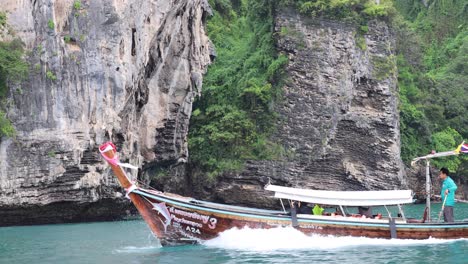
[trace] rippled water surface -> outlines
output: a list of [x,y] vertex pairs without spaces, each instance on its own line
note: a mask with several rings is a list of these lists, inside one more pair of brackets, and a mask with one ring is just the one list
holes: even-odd
[[[468,239],[446,240],[433,239],[423,240],[394,240],[362,238],[306,236],[290,227],[267,230],[237,229],[226,231],[216,238],[199,245],[168,247],[162,248],[158,240],[152,237],[144,221],[128,221],[54,225],[7,227],[0,228],[0,263],[173,263],[320,263],[468,263]],[[420,205],[406,206],[408,216],[420,217],[424,208]],[[457,204],[456,211],[456,218],[468,218],[468,204]],[[433,215],[436,219],[440,205],[434,205]]]

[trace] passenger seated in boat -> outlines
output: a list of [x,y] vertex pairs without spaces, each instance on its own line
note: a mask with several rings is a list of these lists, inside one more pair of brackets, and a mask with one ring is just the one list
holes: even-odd
[[372,210],[370,206],[359,206],[358,209],[358,214],[361,214],[359,215],[364,216],[368,218],[372,218],[373,214],[372,216]]
[[319,204],[315,204],[314,208],[312,209],[313,215],[322,215],[324,210],[324,208],[322,208]]
[[307,204],[308,203],[301,202],[299,201],[297,205],[297,213],[300,214],[312,214],[312,210],[311,209]]
[[338,217],[342,217],[343,215],[341,211],[337,208],[335,208],[335,212],[331,213],[331,216]]
[[291,209],[292,210],[288,212],[287,211],[287,215],[291,215],[291,211],[293,211],[294,209],[296,215],[297,214],[311,214],[311,212],[310,208],[308,208],[306,204],[299,201],[291,201],[290,203]]

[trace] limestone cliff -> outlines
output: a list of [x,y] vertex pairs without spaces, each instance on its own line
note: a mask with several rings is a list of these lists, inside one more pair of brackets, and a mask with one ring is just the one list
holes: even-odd
[[[270,161],[250,161],[240,173],[224,174],[211,189],[201,188],[191,191],[197,196],[204,196],[222,202],[260,206],[278,206],[274,200],[267,198],[269,194],[262,190],[270,177],[272,183],[280,185],[315,189],[340,190],[361,190],[396,189],[405,185],[404,169],[400,156],[400,142],[397,82],[395,56],[395,37],[388,25],[383,21],[374,20],[369,22],[367,33],[358,33],[357,26],[341,22],[301,16],[294,10],[280,10],[275,17],[275,35],[277,39],[277,50],[290,58],[286,70],[288,78],[283,89],[283,97],[276,109],[280,116],[274,141],[282,145],[288,154],[280,160]],[[200,179],[189,179],[194,183]]]
[[[8,114],[18,132],[15,139],[1,138],[0,146],[0,225],[39,223],[113,218],[129,207],[113,177],[98,155],[97,145],[110,139],[119,145],[122,160],[141,166],[184,161],[187,156],[186,136],[193,98],[201,91],[202,77],[210,60],[210,43],[204,32],[203,22],[210,10],[206,0],[159,0],[105,1],[39,0],[29,1],[3,0],[0,9],[7,14],[9,26],[13,35],[22,39],[29,51],[27,59],[31,66],[29,79],[18,87],[13,87],[9,97],[10,107]],[[124,204],[110,206],[115,198]]]
[[278,205],[262,189],[269,179],[275,184],[316,189],[349,190],[400,188],[406,184],[400,154],[399,122],[397,105],[398,99],[393,33],[384,21],[370,21],[368,33],[359,33],[356,26],[342,22],[303,17],[294,10],[277,10],[275,21],[277,50],[290,58],[286,69],[288,78],[283,89],[283,99],[275,106],[280,118],[273,140],[283,146],[287,154],[276,161],[249,161],[242,172],[222,175],[217,182],[207,182],[204,175],[192,174],[185,166],[188,155],[186,138],[193,97],[201,92],[202,76],[214,53],[203,27],[203,22],[210,10],[206,0],[61,1],[43,0],[31,1],[5,0],[1,8],[7,11],[8,21],[16,35],[23,40],[30,51],[28,59],[31,65],[29,80],[13,89],[9,97],[11,107],[8,114],[18,132],[16,139],[0,139],[0,225],[110,219],[123,215],[131,207],[122,196],[121,191],[107,167],[98,156],[97,144],[109,140],[116,142],[122,159],[143,168],[139,179],[149,179],[158,173],[158,168],[171,168],[169,177],[155,182],[165,190],[228,203],[272,207]]

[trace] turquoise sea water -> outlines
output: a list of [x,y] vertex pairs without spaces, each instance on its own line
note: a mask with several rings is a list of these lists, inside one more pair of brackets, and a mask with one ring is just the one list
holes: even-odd
[[[0,228],[0,263],[157,263],[187,263],[191,264],[202,263],[468,263],[468,239],[447,240],[431,239],[422,241],[416,240],[394,240],[362,238],[306,236],[290,227],[267,230],[237,229],[224,232],[217,238],[200,245],[179,246],[162,248],[157,240],[151,234],[145,223],[140,220],[128,221],[32,226],[8,227]],[[457,204],[455,211],[457,219],[468,218],[468,204]],[[422,214],[423,205],[406,206],[407,215],[419,218]],[[437,218],[440,204],[433,207],[433,216]]]

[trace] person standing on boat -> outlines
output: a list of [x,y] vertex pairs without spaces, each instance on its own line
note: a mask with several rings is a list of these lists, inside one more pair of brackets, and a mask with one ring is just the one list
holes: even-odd
[[449,172],[447,168],[441,168],[440,171],[439,177],[442,181],[441,196],[442,201],[445,201],[445,205],[443,213],[444,215],[444,221],[447,222],[454,222],[454,217],[453,208],[455,204],[455,191],[457,190],[457,186],[452,179],[448,176]]

